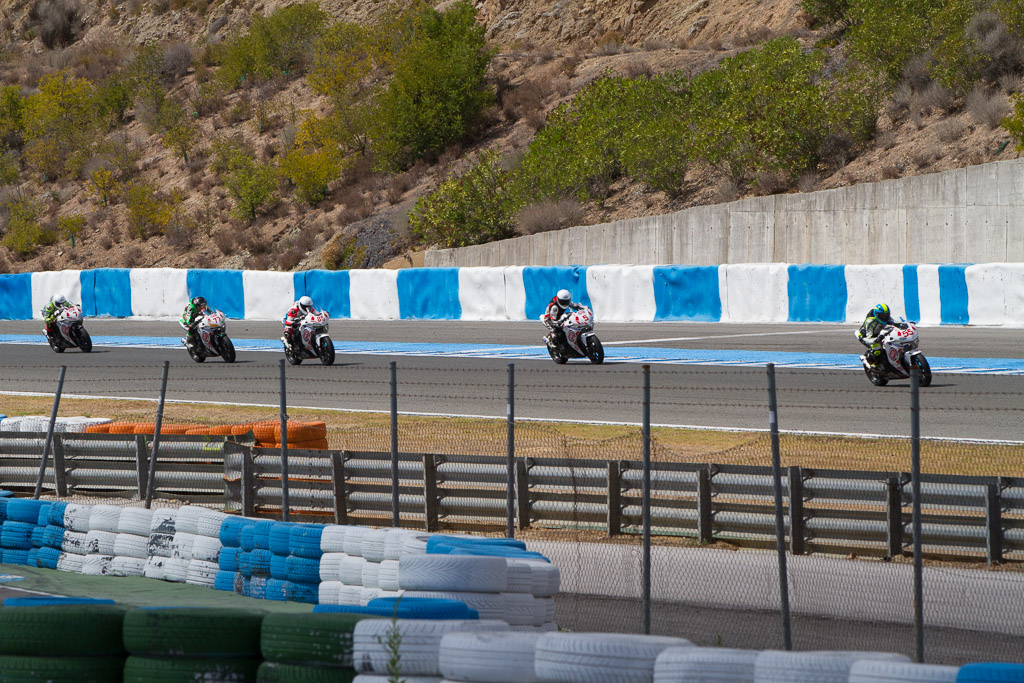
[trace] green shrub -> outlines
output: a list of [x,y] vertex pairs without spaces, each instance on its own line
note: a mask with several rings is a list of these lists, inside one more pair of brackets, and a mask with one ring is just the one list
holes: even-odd
[[0,186],[16,183],[20,177],[20,161],[18,153],[13,150],[4,150],[0,152]]
[[68,214],[68,215],[57,217],[56,226],[58,234],[68,237],[73,246],[76,238],[84,227],[86,221],[83,215],[77,214]]
[[235,88],[247,79],[272,77],[276,75],[297,76],[306,71],[313,62],[314,45],[326,26],[328,18],[316,2],[306,2],[301,4],[280,8],[267,17],[254,15],[248,33],[236,36],[224,44],[220,51],[220,70],[217,77],[228,87]]
[[342,168],[341,158],[337,150],[329,147],[324,147],[313,151],[295,148],[289,151],[280,162],[279,170],[282,176],[288,179],[295,187],[296,194],[305,203],[311,206],[316,204],[327,196],[329,183],[341,176]]
[[0,218],[4,218],[4,230],[3,245],[15,252],[24,256],[32,254],[41,243],[45,241],[44,231],[39,222],[40,207],[36,200],[25,195],[15,194],[7,197],[0,204]]
[[276,171],[272,163],[258,161],[248,154],[240,152],[234,154],[229,160],[226,178],[226,185],[235,202],[235,216],[241,220],[247,221],[254,218],[268,207],[273,199],[276,186]]
[[47,178],[77,176],[89,155],[96,133],[93,104],[93,87],[88,81],[74,77],[66,72],[59,72],[42,77],[40,81],[39,91],[27,98],[24,116],[27,145],[26,160]]
[[129,232],[136,237],[145,238],[162,233],[173,217],[176,204],[181,201],[177,194],[169,197],[159,192],[153,184],[147,181],[135,182],[128,188],[126,194],[126,202],[129,226]]
[[932,15],[942,7],[944,0],[856,0],[850,5],[849,17],[853,23],[846,35],[849,54],[887,76],[893,82],[899,79],[903,67],[908,59],[925,51],[929,43],[929,24]]
[[135,90],[133,82],[126,73],[120,71],[112,74],[105,79],[96,87],[94,100],[98,118],[106,122],[109,127],[115,127],[125,123],[127,111],[132,107],[135,96]]
[[25,101],[20,92],[20,88],[16,85],[0,86],[0,148],[5,147],[12,149],[19,149],[22,145],[25,126],[24,118],[25,108]]
[[478,155],[473,166],[461,177],[447,180],[438,187],[436,191],[419,199],[409,217],[410,225],[415,235],[421,239],[447,247],[460,247],[514,236],[515,215],[520,205],[510,192],[511,184],[508,171],[502,167],[502,160],[497,150],[488,150]]
[[948,0],[939,10],[932,15],[930,23],[930,32],[933,43],[930,73],[941,85],[961,95],[966,94],[978,79],[986,59],[978,50],[974,40],[968,35],[967,28],[978,7],[978,0]]
[[175,100],[168,98],[162,107],[159,120],[163,128],[162,140],[167,147],[175,151],[184,163],[188,164],[188,154],[198,138],[199,132],[195,123],[182,106]]
[[486,71],[493,53],[485,47],[484,26],[477,23],[475,10],[469,0],[459,0],[441,14],[430,8],[422,13],[416,39],[396,56],[391,80],[376,99],[376,110],[370,135],[379,169],[401,170],[417,159],[440,153],[452,143],[467,138],[485,106],[492,102],[493,94],[487,86]]
[[842,20],[847,14],[851,4],[850,0],[801,0],[800,5],[801,9],[815,19],[816,22],[823,23],[833,23]]
[[1013,107],[1011,114],[1004,118],[1001,125],[1008,131],[1015,145],[1016,152],[1024,151],[1024,93],[1016,93],[1010,97]]

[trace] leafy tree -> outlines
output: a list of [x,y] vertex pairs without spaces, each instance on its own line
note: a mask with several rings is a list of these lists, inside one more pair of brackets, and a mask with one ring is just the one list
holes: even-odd
[[67,215],[58,217],[56,223],[57,230],[59,234],[67,236],[73,246],[75,242],[75,238],[78,236],[85,225],[85,217],[79,214],[69,214]]
[[40,81],[39,91],[27,98],[24,115],[27,146],[25,155],[29,164],[46,177],[51,178],[77,176],[89,154],[96,132],[93,114],[93,86],[86,80],[75,77],[64,71],[45,76]]
[[0,148],[5,146],[11,149],[20,149],[22,144],[25,125],[24,117],[25,109],[25,101],[20,92],[20,88],[16,85],[0,86]]
[[244,152],[238,152],[229,157],[226,185],[235,202],[235,216],[241,220],[251,220],[268,207],[273,199],[276,182],[276,171],[270,162],[260,162]]
[[126,195],[129,229],[132,234],[140,238],[145,238],[155,234],[160,234],[166,229],[174,214],[176,205],[183,199],[176,191],[169,197],[159,192],[153,184],[147,181],[135,182],[128,187]]
[[127,111],[131,108],[135,98],[135,87],[133,81],[128,74],[121,70],[110,75],[96,87],[94,100],[98,118],[107,122],[108,127],[115,127],[125,123]]
[[943,6],[943,0],[856,0],[850,5],[849,17],[853,24],[846,35],[850,55],[884,74],[892,81],[898,80],[904,65],[908,59],[925,51],[929,43],[929,25],[931,16]]
[[180,103],[175,100],[168,98],[161,109],[160,122],[164,128],[162,138],[165,145],[178,153],[184,163],[188,163],[188,154],[194,145],[199,135],[197,127]]
[[246,79],[271,77],[278,74],[287,75],[301,75],[313,62],[314,46],[326,27],[328,17],[315,2],[305,2],[300,4],[281,8],[266,17],[258,15],[253,16],[249,32],[235,37],[225,43],[220,55],[221,69],[217,75],[227,87],[237,87]]
[[514,236],[514,218],[520,204],[510,192],[512,184],[498,152],[492,149],[478,155],[473,166],[461,177],[447,180],[434,192],[419,199],[409,217],[414,234],[422,239],[448,247],[460,247]]
[[302,201],[311,206],[316,204],[327,196],[329,183],[340,176],[343,168],[340,155],[337,150],[330,147],[323,147],[315,150],[296,148],[290,150],[281,161],[279,169],[282,176],[288,179],[295,187],[297,195]]
[[4,237],[2,243],[13,251],[24,256],[32,254],[41,243],[46,241],[43,229],[39,222],[40,207],[37,201],[31,197],[19,194],[13,194],[4,199],[0,204],[0,218],[4,218]]
[[940,84],[959,94],[965,94],[977,80],[987,59],[978,49],[973,38],[968,35],[967,28],[972,18],[983,6],[976,0],[949,0],[931,16],[930,33],[933,43],[932,52],[933,56],[930,73]]
[[93,171],[89,176],[87,186],[92,194],[105,206],[114,196],[117,191],[118,185],[117,181],[113,173],[107,167],[100,167]]
[[18,153],[13,150],[0,150],[0,186],[17,182],[20,176],[20,161]]

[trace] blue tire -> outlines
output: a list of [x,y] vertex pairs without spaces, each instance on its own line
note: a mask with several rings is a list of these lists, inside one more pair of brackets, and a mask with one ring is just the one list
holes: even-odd
[[430,537],[427,541],[427,552],[429,553],[432,548],[441,544],[455,547],[464,546],[502,546],[515,548],[526,551],[526,546],[524,542],[520,540],[504,538],[468,538],[439,535]]
[[266,577],[270,577],[270,565],[273,555],[268,549],[255,549],[250,554],[250,561],[251,573],[253,577],[259,576]]
[[244,577],[249,578],[252,576],[252,563],[251,552],[247,551],[241,551],[236,555],[237,572]]
[[255,523],[254,532],[254,543],[256,549],[270,550],[270,531],[275,522],[267,520]]
[[956,679],[957,683],[1017,683],[1024,682],[1024,664],[1002,663],[975,663],[965,665],[960,668]]
[[223,547],[218,558],[218,563],[219,569],[223,571],[234,572],[238,572],[238,556],[241,552],[239,548],[233,547]]
[[45,503],[42,501],[27,499],[11,499],[8,503],[6,517],[7,520],[29,523],[35,525],[38,519],[40,507]]
[[243,551],[251,551],[256,548],[255,541],[255,523],[250,523],[242,527],[239,533],[239,545]]
[[51,503],[44,503],[39,509],[35,522],[37,526],[44,527],[48,524],[49,512],[52,505]]
[[320,525],[300,525],[292,528],[289,543],[289,551],[291,555],[317,560],[322,557],[321,542],[324,527]]
[[396,604],[400,614],[409,618],[460,619],[468,618],[469,608],[465,603],[455,600],[435,598],[393,598],[389,597],[370,600],[367,606],[389,610],[394,613]]
[[45,545],[45,533],[46,527],[42,526],[35,526],[30,533],[30,541],[33,548],[37,549],[43,547]]
[[31,607],[61,605],[111,605],[116,604],[114,600],[82,597],[39,596],[41,597],[20,597],[8,598],[3,601],[3,607]]
[[63,502],[52,502],[48,510],[47,524],[63,527],[64,521],[64,515],[68,504]]
[[219,539],[224,547],[236,548],[240,546],[240,540],[239,536],[242,528],[248,524],[255,524],[250,520],[243,518],[228,517],[222,521],[219,533]]
[[286,574],[289,581],[301,583],[319,583],[320,579],[320,564],[319,560],[293,556],[289,556],[286,560]]
[[3,564],[7,564],[27,566],[29,563],[29,549],[4,549],[0,558]]
[[61,552],[59,549],[51,547],[45,547],[38,549],[37,562],[38,567],[51,569],[57,569],[57,565]]
[[4,522],[0,531],[0,547],[7,549],[28,550],[32,548],[31,535],[35,525],[24,522],[14,521],[8,521]]
[[268,535],[268,549],[276,555],[287,556],[289,553],[289,541],[291,529],[296,525],[285,522],[276,522],[271,525]]
[[287,556],[275,554],[272,557],[270,565],[270,574],[271,578],[283,581],[289,580],[287,564]]
[[287,589],[288,581],[271,578],[267,582],[265,594],[265,598],[268,600],[284,602],[287,598]]
[[235,572],[222,570],[216,574],[214,585],[214,589],[229,592],[235,592]]
[[248,591],[248,596],[257,599],[265,599],[267,584],[270,580],[269,578],[265,577],[254,576],[249,580]]
[[318,603],[319,587],[319,583],[304,583],[289,581],[287,583],[286,596],[288,601],[293,602],[297,602],[316,605]]
[[52,525],[44,528],[43,533],[43,540],[44,546],[57,549],[61,549],[63,541],[63,536],[65,531],[64,527]]

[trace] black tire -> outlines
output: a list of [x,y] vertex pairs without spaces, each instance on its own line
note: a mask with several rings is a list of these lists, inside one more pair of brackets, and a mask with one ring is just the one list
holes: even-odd
[[291,348],[286,342],[284,345],[284,351],[285,357],[288,363],[292,365],[299,365],[303,362],[301,356],[291,349]]
[[199,351],[195,348],[191,346],[186,346],[188,352],[193,361],[197,363],[201,363],[205,361],[206,357],[203,353]]
[[322,364],[326,366],[330,366],[334,363],[336,354],[333,342],[329,337],[323,337],[318,346],[318,356]]
[[264,658],[272,662],[321,666],[353,667],[353,636],[355,625],[366,616],[354,614],[316,614],[273,613],[264,618],[261,639],[261,649]]
[[600,341],[595,335],[588,338],[586,351],[588,359],[594,364],[602,364],[604,360],[604,353],[603,346]]
[[218,346],[221,357],[227,363],[233,363],[236,359],[236,353],[232,341],[226,335],[222,335],[219,340]]
[[91,337],[84,327],[79,326],[74,329],[73,337],[76,344],[81,351],[87,353],[91,352],[93,346]]
[[47,339],[50,346],[53,351],[57,353],[63,353],[65,349],[62,343],[53,337],[48,336]]
[[258,668],[257,683],[351,683],[355,678],[357,674],[353,668],[315,667],[271,662],[267,661]]
[[929,362],[923,354],[918,354],[914,359],[919,371],[919,385],[922,387],[929,387],[932,381],[932,374]]
[[244,658],[260,656],[260,629],[264,613],[257,610],[214,608],[135,609],[126,613],[124,623],[124,644],[129,653],[136,655],[163,657],[227,657]]
[[51,605],[53,606],[10,607],[0,610],[0,654],[33,657],[123,656],[122,624],[127,609],[114,605]]
[[111,681],[120,681],[125,660],[121,657],[68,657],[51,655],[38,657],[16,656],[0,656],[0,683],[21,683],[27,681],[48,681],[52,683],[107,683]]
[[569,358],[556,346],[552,344],[548,344],[547,347],[551,359],[557,364],[566,364]]
[[124,661],[123,678],[124,683],[185,683],[191,681],[238,683],[256,681],[260,660],[255,658],[188,658],[184,657],[160,658],[130,656]]
[[871,383],[875,386],[886,386],[888,382],[888,379],[879,375],[876,371],[869,369],[869,367],[864,367],[865,374]]

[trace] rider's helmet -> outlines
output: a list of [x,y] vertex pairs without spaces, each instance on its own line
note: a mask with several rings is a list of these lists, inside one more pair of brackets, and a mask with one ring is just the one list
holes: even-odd
[[891,322],[891,312],[889,306],[883,303],[875,306],[872,310],[872,316],[884,322]]
[[571,302],[571,293],[566,289],[561,289],[556,293],[556,298],[560,306],[567,307]]
[[299,298],[298,304],[298,308],[302,311],[308,313],[313,309],[313,302],[309,296],[305,296],[305,295]]
[[63,294],[58,294],[53,297],[53,303],[58,306],[62,306],[66,303],[66,299]]
[[200,309],[206,308],[207,304],[205,298],[200,296],[195,296],[191,301],[192,305]]

